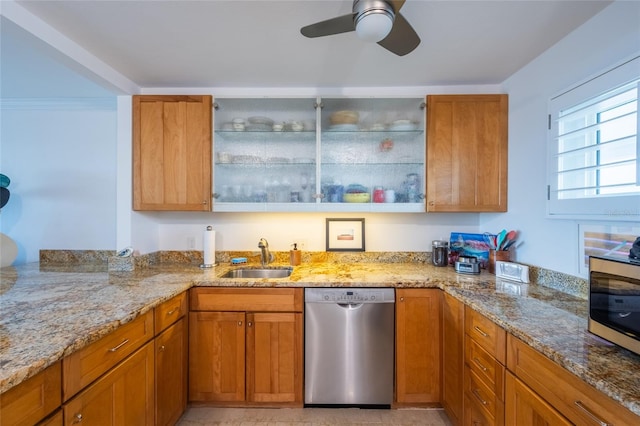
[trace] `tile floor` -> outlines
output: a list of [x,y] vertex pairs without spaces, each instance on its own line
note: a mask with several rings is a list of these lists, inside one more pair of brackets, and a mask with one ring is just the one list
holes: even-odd
[[179,426],[207,426],[211,425],[238,426],[309,426],[332,425],[362,425],[366,424],[404,426],[414,425],[437,426],[451,426],[450,422],[442,409],[404,409],[378,410],[351,408],[340,408],[268,409],[254,408],[248,409],[238,408],[191,407],[185,413],[177,424]]

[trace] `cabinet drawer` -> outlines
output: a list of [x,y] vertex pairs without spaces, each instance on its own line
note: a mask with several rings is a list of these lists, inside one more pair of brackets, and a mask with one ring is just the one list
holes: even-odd
[[187,298],[186,291],[164,302],[155,308],[155,335],[159,334],[176,321],[184,316],[187,310]]
[[468,395],[464,395],[464,421],[462,424],[466,425],[479,426],[497,426],[496,420],[491,417],[487,415],[483,409],[478,406],[482,404],[480,404],[474,397],[473,401]]
[[574,375],[515,337],[508,335],[508,357],[507,366],[519,379],[573,423],[581,425],[597,425],[602,424],[623,425],[640,424],[640,417],[636,415]]
[[490,418],[494,420],[496,424],[501,424],[500,418],[501,420],[504,415],[504,403],[495,394],[490,387],[485,384],[469,367],[465,367],[465,395],[482,411]]
[[465,337],[465,360],[467,365],[496,395],[500,400],[504,401],[504,374],[505,370],[503,365],[501,364],[486,351],[476,342],[468,336]]
[[62,362],[63,374],[63,400],[65,401],[110,369],[153,337],[153,311],[148,311],[147,313],[124,325],[108,335],[84,348],[64,358]]
[[61,403],[61,363],[57,362],[43,371],[6,392],[1,396],[0,401],[1,412],[0,419],[0,425],[5,426],[12,425],[35,424],[59,407]]
[[241,311],[264,312],[302,312],[303,304],[303,288],[195,288],[191,290],[190,309],[194,311]]
[[504,365],[506,361],[506,331],[490,320],[469,307],[465,306],[465,332],[492,356],[497,359],[500,363]]

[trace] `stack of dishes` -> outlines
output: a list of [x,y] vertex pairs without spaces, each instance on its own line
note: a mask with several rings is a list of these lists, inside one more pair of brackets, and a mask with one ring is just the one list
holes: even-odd
[[274,122],[271,118],[263,117],[255,116],[257,117],[249,117],[247,121],[246,130],[249,131],[272,131]]
[[410,120],[402,119],[400,120],[396,120],[390,125],[389,130],[392,131],[412,131],[417,129],[417,125]]
[[359,113],[355,111],[345,110],[333,112],[330,117],[330,125],[329,129],[333,131],[353,131],[358,130]]

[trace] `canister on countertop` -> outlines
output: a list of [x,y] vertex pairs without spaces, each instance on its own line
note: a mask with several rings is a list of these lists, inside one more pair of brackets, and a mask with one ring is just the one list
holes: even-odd
[[448,266],[448,256],[449,242],[441,240],[432,240],[432,261],[433,265],[438,266]]

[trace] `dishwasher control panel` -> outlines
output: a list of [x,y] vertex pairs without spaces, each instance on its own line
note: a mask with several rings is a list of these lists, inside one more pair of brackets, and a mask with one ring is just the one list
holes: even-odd
[[351,288],[347,289],[325,288],[305,288],[305,303],[393,303],[395,300],[395,293],[393,288]]

